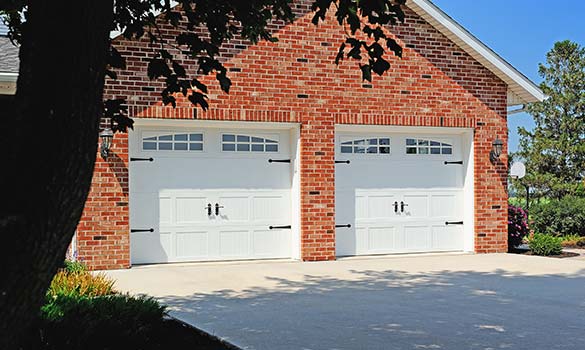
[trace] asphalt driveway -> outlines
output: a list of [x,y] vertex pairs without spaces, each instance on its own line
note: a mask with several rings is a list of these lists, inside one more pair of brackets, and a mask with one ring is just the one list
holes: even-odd
[[268,350],[433,349],[585,349],[585,261],[499,254],[495,255],[448,255],[363,258],[320,263],[277,262],[217,263],[148,266],[107,272],[116,279],[118,290],[151,294],[170,306],[171,314],[197,327],[246,349]]

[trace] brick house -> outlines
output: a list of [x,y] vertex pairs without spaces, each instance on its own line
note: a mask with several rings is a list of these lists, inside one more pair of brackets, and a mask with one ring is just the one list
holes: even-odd
[[[298,19],[289,25],[273,25],[277,43],[263,42],[253,45],[236,39],[223,47],[222,56],[233,84],[229,94],[223,94],[210,76],[208,80],[210,109],[205,112],[180,99],[176,108],[161,106],[160,95],[163,83],[147,80],[146,60],[153,52],[146,41],[130,41],[117,37],[114,44],[126,56],[128,69],[106,84],[106,96],[126,98],[136,127],[128,134],[116,134],[107,160],[98,155],[93,184],[74,243],[78,257],[96,269],[126,268],[134,264],[192,261],[286,258],[308,261],[333,260],[338,256],[455,251],[488,253],[507,252],[507,108],[544,99],[542,93],[535,85],[428,0],[408,0],[405,23],[389,29],[404,49],[403,58],[391,58],[392,70],[368,83],[363,81],[355,62],[347,60],[336,66],[333,62],[344,36],[339,24],[330,20],[315,27],[311,22],[310,1],[299,1],[293,6]],[[503,140],[503,153],[498,157],[490,156],[494,140]]]

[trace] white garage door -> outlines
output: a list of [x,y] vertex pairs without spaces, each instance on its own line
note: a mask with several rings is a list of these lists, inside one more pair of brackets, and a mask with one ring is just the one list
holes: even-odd
[[290,132],[286,130],[219,129],[213,128],[187,129],[155,129],[143,127],[132,133],[130,140],[130,194],[131,260],[132,264],[191,261],[273,258],[291,257],[291,231],[287,227],[291,222],[291,165],[285,162],[269,162],[270,159],[280,161],[290,159]]
[[455,135],[440,135],[343,133],[336,136],[336,221],[336,252],[338,256],[439,251],[463,251],[463,167],[460,163],[462,155],[460,137]]

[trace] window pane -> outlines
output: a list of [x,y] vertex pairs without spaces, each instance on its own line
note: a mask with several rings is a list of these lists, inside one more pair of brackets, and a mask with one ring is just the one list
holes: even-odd
[[235,144],[223,144],[222,146],[222,150],[225,151],[235,151]]
[[431,150],[431,154],[439,154],[441,153],[441,149],[440,148],[432,147]]
[[203,134],[190,134],[189,139],[191,141],[202,141],[203,139]]
[[352,153],[352,147],[350,146],[342,146],[341,149],[341,153]]
[[352,141],[344,141],[346,142],[342,142],[342,145],[352,145]]
[[266,152],[278,152],[278,145],[276,144],[267,144],[265,147]]
[[268,143],[277,143],[277,141],[273,140],[266,139],[265,142]]
[[168,142],[163,142],[159,143],[159,150],[172,150],[172,143]]
[[451,144],[443,143],[442,142],[442,146],[445,147],[452,147],[452,145]]
[[143,142],[143,150],[156,150],[156,142]]
[[362,154],[365,153],[365,147],[361,146],[358,146],[354,147],[354,153],[358,153]]
[[187,150],[187,143],[175,143],[175,150]]
[[377,154],[378,152],[378,147],[368,147],[367,152],[367,153],[372,154]]
[[164,136],[159,136],[159,140],[166,141],[172,141],[172,135],[162,135]]
[[203,149],[203,144],[201,143],[190,143],[189,146],[189,150],[194,151],[202,151]]
[[[237,151],[250,151],[250,145],[248,144],[238,144],[237,147]],[[238,137],[239,139],[239,136]]]
[[440,146],[440,142],[434,141],[430,141],[430,145],[433,146]]
[[413,147],[407,147],[406,152],[408,154],[417,154],[417,148]]
[[371,139],[367,140],[369,145],[377,145],[378,143],[378,139]]
[[450,148],[443,148],[442,150],[442,154],[446,154],[448,155],[452,154],[452,149]]
[[177,141],[187,141],[187,134],[176,134],[178,135],[174,135],[174,140]]
[[380,144],[381,145],[390,145],[390,139],[388,138],[382,138],[379,140]]
[[240,142],[250,142],[250,137],[248,136],[241,135],[237,135],[237,141]]
[[382,154],[390,154],[390,147],[380,147],[379,153],[380,152]]
[[252,142],[257,143],[263,143],[264,141],[264,139],[263,138],[253,137],[251,139]]
[[156,141],[156,136],[152,137],[143,138],[143,140]]
[[419,147],[419,154],[429,154],[429,149],[425,147],[421,147],[420,149]]
[[222,135],[222,141],[227,142],[234,142],[235,140],[235,135],[229,134],[226,134]]
[[365,144],[365,140],[355,140],[354,143],[354,145],[363,145]]
[[414,139],[406,139],[406,145],[416,145],[416,140]]
[[429,142],[428,140],[418,140],[418,145],[427,146],[428,146]]
[[264,150],[264,145],[262,144],[252,144],[252,148],[251,148],[253,152],[263,152]]

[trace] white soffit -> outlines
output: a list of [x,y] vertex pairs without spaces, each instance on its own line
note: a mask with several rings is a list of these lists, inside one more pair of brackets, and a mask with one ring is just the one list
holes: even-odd
[[508,85],[508,106],[510,106],[542,101],[545,97],[542,91],[530,80],[469,32],[435,5],[430,0],[408,0],[406,5],[421,17],[483,65],[501,79]]

